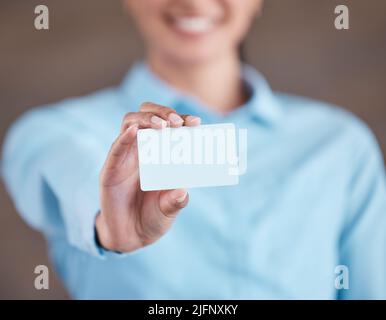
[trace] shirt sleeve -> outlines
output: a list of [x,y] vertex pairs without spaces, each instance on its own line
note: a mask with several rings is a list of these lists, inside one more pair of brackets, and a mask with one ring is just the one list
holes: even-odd
[[50,107],[38,109],[26,114],[11,127],[5,139],[1,169],[4,181],[18,211],[29,225],[41,231],[47,236],[56,236],[62,233],[67,239],[70,244],[97,257],[105,257],[104,251],[97,245],[95,237],[95,219],[99,209],[99,173],[105,159],[107,152],[92,134],[76,122],[70,120],[60,113],[60,109]]
[[338,297],[344,299],[386,299],[386,196],[385,169],[381,152],[373,135],[367,128],[356,141],[358,151],[352,160],[354,166],[349,185],[348,207],[345,225],[340,242],[340,256],[341,264],[347,267],[349,283],[348,289],[339,289]]

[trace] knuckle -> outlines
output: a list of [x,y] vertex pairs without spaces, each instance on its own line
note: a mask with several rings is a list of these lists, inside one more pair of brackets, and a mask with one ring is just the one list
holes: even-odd
[[161,212],[166,220],[167,221],[171,222],[175,219],[179,212],[181,208],[181,207],[179,204],[175,203],[171,203],[166,209],[162,210],[161,211]]
[[134,115],[136,115],[136,112],[129,112],[125,114],[124,117],[124,121],[129,119],[133,118]]
[[146,101],[142,103],[141,104],[139,110],[141,111],[145,110],[149,107],[155,106],[155,104],[151,102]]
[[174,221],[178,214],[180,209],[180,207],[177,207],[173,210],[171,210],[168,212],[163,213],[165,218],[168,220],[166,221],[172,222]]
[[151,122],[151,118],[156,115],[155,113],[151,112],[146,112],[144,116],[141,120],[145,121],[146,123],[146,124]]
[[170,107],[161,107],[162,111],[167,114],[174,113],[176,113],[175,109],[174,109]]
[[112,154],[113,153],[116,146],[118,142],[118,140],[115,140],[111,145],[110,147],[109,154]]
[[125,114],[121,127],[121,131],[123,131],[129,127],[131,125],[135,123],[136,123],[136,117],[137,113],[133,112],[132,112]]

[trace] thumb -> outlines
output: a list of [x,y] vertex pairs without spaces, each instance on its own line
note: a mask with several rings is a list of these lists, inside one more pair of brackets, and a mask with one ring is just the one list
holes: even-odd
[[178,212],[178,211],[186,206],[189,200],[189,195],[185,189],[176,189],[172,190],[168,190],[160,192],[159,201],[159,207],[163,214],[169,217],[174,217]]

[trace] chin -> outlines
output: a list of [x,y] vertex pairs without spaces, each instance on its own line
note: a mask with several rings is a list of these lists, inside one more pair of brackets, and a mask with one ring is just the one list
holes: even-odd
[[219,45],[215,40],[209,41],[193,41],[189,40],[181,41],[176,41],[173,39],[174,41],[167,42],[169,44],[165,46],[166,42],[163,44],[163,52],[171,61],[176,62],[182,64],[190,63],[191,64],[200,64],[213,61],[215,59],[217,59],[226,51],[230,49],[226,48],[225,50],[224,45]]
[[218,58],[218,54],[214,53],[204,49],[205,50],[190,50],[185,52],[177,53],[179,54],[174,53],[174,58],[175,60],[180,62],[180,63],[201,64],[213,61],[217,56]]

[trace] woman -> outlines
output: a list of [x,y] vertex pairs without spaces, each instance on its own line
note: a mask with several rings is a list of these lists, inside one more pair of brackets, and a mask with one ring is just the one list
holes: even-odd
[[[76,298],[133,298],[138,299],[201,298],[206,299],[279,298],[386,298],[386,259],[384,252],[386,241],[386,197],[384,168],[380,151],[372,134],[362,123],[347,113],[319,102],[272,92],[262,76],[252,68],[241,63],[238,49],[253,19],[261,10],[262,0],[124,0],[125,7],[134,20],[146,45],[146,61],[135,65],[119,88],[108,89],[86,97],[67,100],[56,105],[35,110],[22,117],[10,130],[4,147],[3,176],[18,209],[27,222],[44,233],[48,240],[53,261],[72,296]],[[199,125],[201,123],[231,122],[248,130],[248,170],[238,186],[200,189],[182,190],[144,192],[140,190],[135,139],[138,128],[161,128]],[[349,274],[335,274],[338,269]]]

